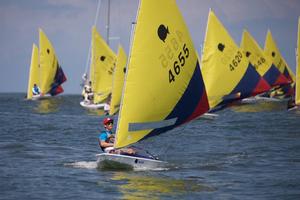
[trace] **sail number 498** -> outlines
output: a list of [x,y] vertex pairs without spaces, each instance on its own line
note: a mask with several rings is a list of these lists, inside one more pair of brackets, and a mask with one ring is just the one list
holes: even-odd
[[181,68],[185,65],[186,61],[186,57],[187,59],[189,56],[189,50],[186,45],[187,44],[184,44],[182,50],[183,51],[180,51],[177,57],[178,59],[174,61],[173,66],[169,71],[169,83],[173,83],[171,82],[175,81],[175,76],[179,75],[181,71]]

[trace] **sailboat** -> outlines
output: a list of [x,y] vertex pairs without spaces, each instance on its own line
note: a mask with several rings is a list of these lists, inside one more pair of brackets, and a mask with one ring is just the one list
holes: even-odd
[[296,57],[296,76],[295,91],[295,95],[294,99],[292,98],[289,102],[288,106],[288,110],[292,110],[297,109],[300,107],[300,16],[298,19],[298,31],[297,40]]
[[240,45],[243,50],[251,63],[262,77],[268,82],[270,86],[274,87],[280,85],[289,84],[290,82],[279,70],[272,62],[271,60],[260,47],[251,34],[246,30],[244,30],[242,36],[241,45]]
[[[242,36],[241,45],[240,45],[244,52],[246,56],[257,71],[268,83],[273,88],[287,84],[291,83],[290,82],[279,70],[272,62],[271,60],[260,47],[253,37],[251,35],[247,30],[244,30]],[[281,101],[277,98],[273,98],[268,96],[266,98],[264,94],[260,95],[259,95],[249,98],[243,99],[242,102],[245,103],[255,103],[272,102],[276,102]]]
[[[61,85],[63,83],[66,81],[66,77],[63,71],[58,62],[56,54],[54,49],[51,43],[44,32],[39,28],[39,49],[34,43],[33,45],[29,77],[27,93],[27,99],[36,100],[47,98],[60,94],[64,91]],[[33,95],[32,90],[34,84],[40,87],[40,94],[36,95]]]
[[294,91],[292,87],[291,88],[291,84],[295,82],[295,76],[293,72],[290,68],[285,60],[281,54],[273,37],[270,30],[268,30],[266,37],[264,50],[266,55],[269,56],[269,57],[277,68],[278,68],[280,72],[284,74],[284,75],[290,82],[290,84],[288,84],[283,87],[282,86],[283,97],[294,95]]
[[[118,118],[114,147],[118,149],[129,146],[140,141],[150,137],[157,136],[186,123],[198,117],[206,112],[209,108],[206,92],[199,64],[194,46],[183,18],[178,8],[175,0],[141,0],[139,6],[134,34],[131,44],[128,66],[126,71],[125,80],[120,108]],[[165,166],[165,162],[158,159],[150,155],[140,155],[138,149],[135,155],[126,155],[112,154],[108,153],[96,154],[98,167],[107,162],[125,164],[132,167],[152,168]]]
[[269,90],[270,88],[269,84],[262,78],[249,61],[243,51],[235,43],[230,35],[211,9],[209,12],[205,38],[201,60],[201,68],[208,96],[209,104],[211,109],[210,112],[214,112],[224,108],[231,104],[231,103],[239,101],[241,99],[259,94]]
[[91,86],[93,93],[93,98],[89,101],[84,100],[80,102],[80,105],[86,108],[95,109],[104,108],[105,105],[108,98],[111,93],[112,87],[112,82],[116,59],[116,55],[108,45],[103,38],[98,32],[95,25],[92,28],[92,40],[90,62],[90,66],[89,81],[91,81]]
[[117,58],[116,62],[116,66],[114,71],[113,78],[111,98],[110,102],[109,115],[113,115],[118,112],[120,104],[122,93],[123,86],[125,77],[126,70],[127,56],[122,46],[120,45],[119,44]]

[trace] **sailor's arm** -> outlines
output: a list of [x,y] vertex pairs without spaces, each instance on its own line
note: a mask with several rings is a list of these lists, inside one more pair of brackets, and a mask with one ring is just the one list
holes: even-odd
[[99,140],[99,144],[102,148],[113,147],[114,144],[113,143],[109,143],[101,140]]

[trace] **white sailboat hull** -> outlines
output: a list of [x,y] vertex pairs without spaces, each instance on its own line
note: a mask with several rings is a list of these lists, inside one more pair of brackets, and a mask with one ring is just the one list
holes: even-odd
[[105,103],[99,104],[88,103],[84,101],[81,101],[80,104],[82,107],[89,109],[104,109]]
[[97,164],[98,168],[106,168],[110,169],[123,168],[141,170],[159,170],[166,169],[167,165],[167,162],[162,161],[158,160],[140,157],[131,156],[127,155],[114,154],[106,153],[96,154],[97,160]]
[[40,95],[41,94],[37,95],[33,95],[32,97],[32,100],[39,100],[48,99],[52,97],[50,94]]
[[205,113],[198,118],[199,119],[206,119],[213,120],[219,117],[219,115],[218,114],[210,113],[206,112],[208,113]]
[[241,104],[251,104],[263,102],[282,102],[282,99],[268,97],[264,97],[257,96],[253,97],[247,98],[241,100]]

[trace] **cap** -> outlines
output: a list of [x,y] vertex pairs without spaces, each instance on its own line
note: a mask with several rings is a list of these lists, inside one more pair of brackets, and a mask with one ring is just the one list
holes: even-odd
[[113,119],[111,118],[104,118],[103,123],[105,125],[110,124],[108,123],[113,123]]

